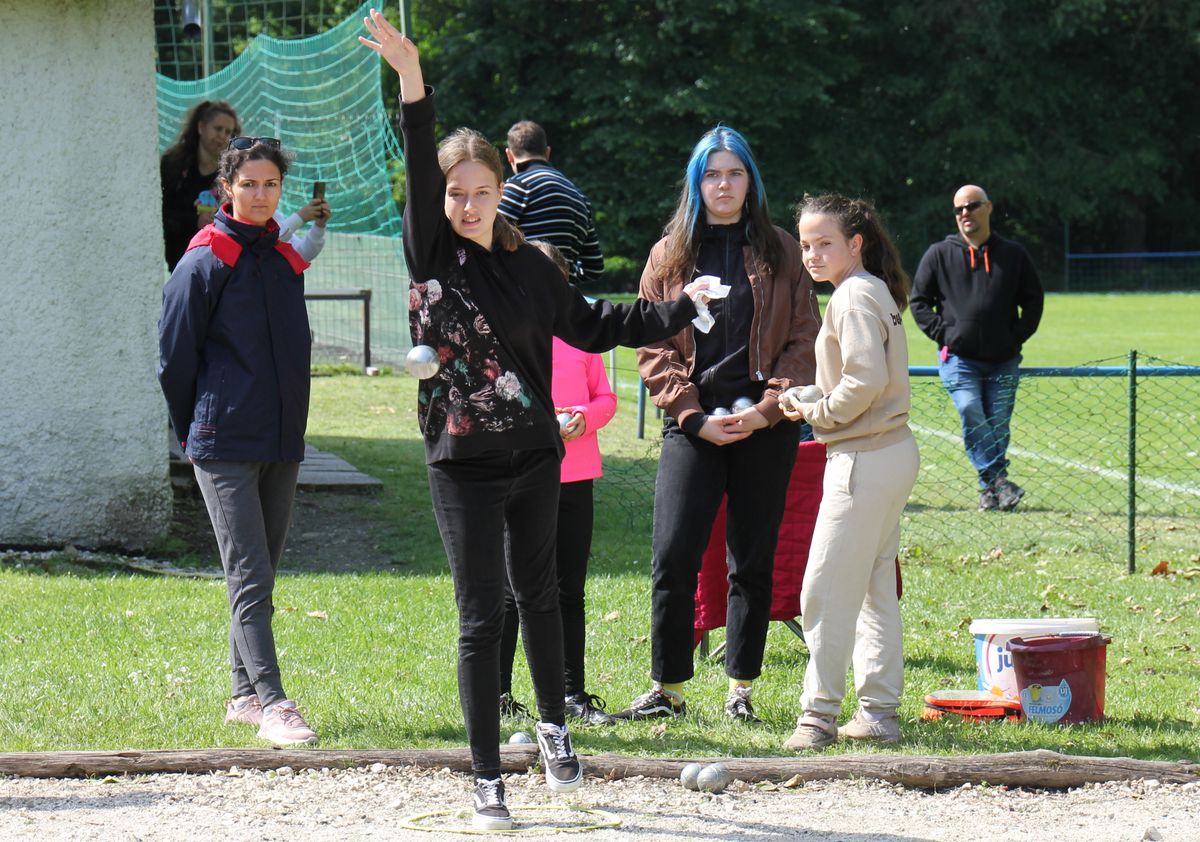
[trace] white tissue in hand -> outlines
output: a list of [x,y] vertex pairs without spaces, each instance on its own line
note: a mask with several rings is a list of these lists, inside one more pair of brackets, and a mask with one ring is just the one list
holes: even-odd
[[697,281],[706,281],[710,289],[706,294],[709,299],[721,299],[727,297],[731,290],[731,286],[723,284],[719,277],[711,275],[704,275],[694,279]]
[[[715,318],[710,312],[704,300],[697,298],[694,302],[698,315],[692,322],[695,328],[701,332],[707,334],[715,324]],[[709,299],[719,299],[727,297],[732,287],[722,284],[719,277],[711,275],[704,275],[694,279],[698,281],[707,281],[709,289],[705,294]]]

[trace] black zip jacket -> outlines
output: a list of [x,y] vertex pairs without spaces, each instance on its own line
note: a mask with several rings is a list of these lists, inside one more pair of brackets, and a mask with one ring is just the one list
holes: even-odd
[[922,258],[914,278],[910,309],[921,330],[941,347],[947,347],[955,355],[982,361],[1003,362],[1019,355],[1023,345],[1036,331],[1043,312],[1044,294],[1040,280],[1029,256],[1023,247],[994,233],[978,250],[956,233],[931,246]]
[[159,327],[160,355],[158,377],[168,405],[172,425],[188,456],[198,461],[302,462],[310,389],[310,334],[304,298],[303,272],[308,265],[289,244],[277,242],[278,226],[272,219],[265,228],[232,220],[227,206],[218,211],[214,222],[197,233],[165,286]]
[[427,462],[469,457],[490,450],[553,448],[563,451],[551,395],[552,337],[557,336],[578,349],[596,353],[620,345],[635,346],[673,336],[696,316],[695,306],[685,295],[672,302],[637,301],[629,305],[614,305],[601,300],[590,303],[537,248],[524,243],[511,252],[496,247],[489,251],[455,234],[444,212],[445,179],[436,158],[433,90],[427,86],[425,98],[413,103],[401,103],[401,128],[404,142],[407,191],[403,238],[410,279],[410,330],[413,343],[432,346],[442,362],[438,374],[421,382],[418,393],[418,416],[425,440]]

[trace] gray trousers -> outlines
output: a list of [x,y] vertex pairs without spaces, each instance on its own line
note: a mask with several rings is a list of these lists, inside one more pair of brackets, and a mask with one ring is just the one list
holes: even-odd
[[273,591],[276,574],[288,530],[299,467],[299,463],[206,461],[194,464],[194,471],[211,519],[226,578],[231,614],[229,643],[233,696],[256,694],[264,707],[286,699],[280,676],[272,629]]

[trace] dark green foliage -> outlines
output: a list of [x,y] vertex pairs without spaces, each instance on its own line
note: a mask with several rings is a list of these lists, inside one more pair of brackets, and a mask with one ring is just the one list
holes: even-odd
[[954,230],[949,208],[954,189],[965,181],[984,184],[997,202],[996,227],[1028,243],[1052,285],[1061,267],[1065,225],[1070,225],[1071,250],[1182,249],[1200,246],[1195,80],[1200,69],[1199,8],[1185,1],[1065,0],[1040,5],[1004,0],[985,4],[928,0],[898,4],[861,0],[837,4],[775,0],[741,2],[489,0],[424,0],[415,5],[416,26],[430,80],[439,88],[443,126],[473,125],[502,144],[505,130],[515,119],[532,118],[546,125],[556,162],[593,198],[606,251],[641,262],[672,209],[687,153],[701,133],[719,121],[745,132],[760,159],[776,222],[791,228],[791,208],[804,192],[830,189],[873,196],[891,222],[911,269],[928,244]]

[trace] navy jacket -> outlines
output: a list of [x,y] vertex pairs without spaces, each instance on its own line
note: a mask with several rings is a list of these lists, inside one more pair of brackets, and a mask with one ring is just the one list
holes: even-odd
[[1042,285],[1030,257],[1022,246],[993,233],[980,249],[975,249],[956,233],[928,248],[914,276],[910,309],[921,330],[941,347],[947,347],[954,355],[982,361],[1004,362],[1018,355],[1023,345],[1036,331],[1043,313],[1044,297]]
[[198,232],[165,286],[159,327],[160,345],[159,381],[167,401],[172,425],[189,458],[200,461],[302,462],[309,398],[311,340],[304,299],[303,272],[308,265],[288,244],[277,241],[278,226],[272,221],[265,228],[234,221],[228,206],[218,211],[214,223]]

